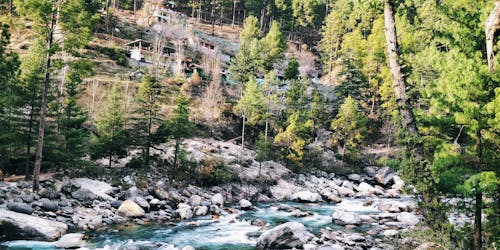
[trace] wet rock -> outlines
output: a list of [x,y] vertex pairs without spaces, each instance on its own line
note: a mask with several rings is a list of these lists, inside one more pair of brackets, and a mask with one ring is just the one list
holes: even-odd
[[128,199],[129,200],[124,201],[118,209],[117,212],[118,215],[131,218],[144,216],[145,212],[141,207],[132,200]]
[[262,220],[258,219],[255,219],[251,221],[251,225],[257,226],[260,227],[264,227],[266,224],[266,222]]
[[84,246],[85,245],[85,241],[83,240],[84,236],[84,234],[78,233],[69,233],[71,234],[66,234],[61,237],[55,244],[56,247],[59,248],[69,249],[80,248]]
[[7,204],[7,208],[12,211],[25,214],[32,214],[34,210],[33,209],[31,205],[25,203],[19,202],[12,202]]
[[292,216],[300,218],[303,217],[305,217],[313,215],[313,213],[308,211],[302,211],[298,209],[296,209],[291,212],[291,214]]
[[253,206],[251,202],[245,199],[241,199],[239,202],[239,205],[240,209],[245,210],[252,210],[253,208]]
[[304,225],[298,222],[289,222],[280,225],[264,232],[258,239],[257,244],[257,248],[270,249],[281,249],[302,248],[307,242],[313,238],[313,235],[307,231]]
[[52,241],[56,240],[67,231],[68,227],[66,224],[54,221],[43,219],[38,217],[1,209],[0,210],[0,235],[4,236],[3,240],[29,240]]
[[370,198],[368,198],[364,200],[363,205],[364,206],[371,206],[374,202],[374,200]]
[[224,205],[224,198],[221,193],[218,193],[213,196],[212,195],[211,202],[212,204],[218,206],[223,207]]
[[112,207],[117,209],[122,205],[123,201],[117,200],[113,201],[109,204],[112,206]]
[[338,210],[334,212],[331,215],[333,223],[337,224],[338,225],[359,225],[361,224],[361,220],[358,215],[355,214],[344,210]]
[[317,193],[315,193],[308,191],[301,191],[292,195],[291,200],[297,201],[300,202],[313,203],[317,203],[322,201],[321,195]]
[[291,212],[295,209],[291,206],[286,204],[280,204],[277,206],[277,210],[289,212]]

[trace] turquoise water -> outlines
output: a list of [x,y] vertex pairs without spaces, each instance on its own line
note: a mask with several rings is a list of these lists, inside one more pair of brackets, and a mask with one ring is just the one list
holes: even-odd
[[[261,228],[250,224],[252,220],[259,219],[268,223],[267,227],[271,228],[284,222],[295,221],[303,223],[310,232],[317,234],[321,228],[330,227],[336,229],[347,230],[332,223],[330,215],[336,209],[343,209],[360,214],[371,214],[380,212],[373,206],[363,207],[363,199],[344,199],[340,204],[334,204],[308,205],[288,202],[284,203],[305,211],[311,211],[313,215],[301,218],[292,217],[289,212],[278,211],[275,204],[265,203],[257,205],[257,210],[251,211],[242,211],[238,214],[228,214],[221,216],[218,220],[214,220],[209,216],[195,218],[191,221],[181,222],[175,226],[153,225],[113,228],[105,232],[91,233],[88,248],[93,249],[145,249],[171,249],[173,245],[179,248],[189,245],[197,249],[217,250],[230,249],[254,249],[258,237],[262,232]],[[37,249],[45,250],[56,249],[53,243],[26,241],[12,241],[0,244],[0,249],[14,249],[18,250]],[[366,231],[371,225],[366,225],[362,227],[348,230]]]

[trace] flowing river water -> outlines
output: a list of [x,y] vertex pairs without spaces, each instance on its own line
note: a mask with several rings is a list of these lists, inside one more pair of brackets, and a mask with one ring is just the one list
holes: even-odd
[[[311,233],[318,235],[320,229],[327,227],[342,230],[353,230],[357,232],[364,232],[377,225],[377,223],[367,224],[351,229],[333,224],[330,216],[332,212],[338,209],[365,215],[376,214],[382,212],[377,209],[378,199],[370,206],[363,206],[364,199],[345,199],[340,203],[336,204],[326,203],[315,205],[287,202],[283,203],[305,211],[312,212],[312,215],[300,218],[292,216],[290,212],[277,210],[276,203],[256,203],[256,210],[246,211],[239,211],[238,213],[222,215],[216,221],[210,216],[198,217],[188,221],[179,222],[175,226],[157,225],[139,225],[126,227],[112,228],[104,232],[91,233],[86,247],[92,249],[173,249],[173,245],[179,249],[188,245],[198,249],[242,249],[254,249],[258,236],[263,232],[260,227],[251,225],[252,220],[258,219],[268,223],[268,228],[290,221],[296,221],[304,224]],[[57,249],[53,243],[32,241],[12,241],[0,243],[0,249],[38,249]],[[411,198],[402,198],[406,201]]]

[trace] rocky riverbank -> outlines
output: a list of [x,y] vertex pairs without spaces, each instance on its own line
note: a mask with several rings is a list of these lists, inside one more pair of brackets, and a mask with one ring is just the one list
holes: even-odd
[[[417,215],[415,203],[410,199],[400,199],[405,183],[393,172],[387,168],[378,169],[367,167],[365,173],[339,176],[321,171],[315,171],[309,174],[293,174],[279,163],[273,162],[258,163],[253,160],[254,152],[247,150],[235,149],[236,145],[219,143],[218,145],[198,144],[189,148],[190,158],[197,156],[199,161],[211,154],[223,158],[238,177],[240,181],[207,188],[190,185],[182,188],[174,188],[160,181],[150,184],[145,188],[113,186],[105,182],[85,178],[45,180],[41,183],[42,189],[37,193],[31,193],[31,184],[23,181],[8,183],[0,181],[0,225],[8,229],[10,233],[2,232],[2,240],[56,240],[66,232],[73,231],[100,230],[111,225],[133,223],[139,224],[156,223],[173,224],[196,217],[210,215],[215,219],[226,214],[238,214],[238,210],[254,210],[253,202],[271,202],[276,204],[277,209],[287,212],[296,217],[306,217],[312,214],[280,203],[286,201],[316,204],[338,203],[345,199],[362,199],[364,204],[381,212],[370,215],[359,215],[347,210],[332,211],[331,220],[334,224],[350,229],[369,224],[375,226],[364,234],[335,230],[327,227],[321,230],[319,235],[314,236],[298,223],[286,224],[270,229],[266,225],[267,221],[256,221],[251,223],[262,227],[262,236],[257,240],[257,245],[263,248],[284,247],[302,247],[308,249],[317,249],[323,246],[330,246],[334,249],[388,249],[391,237],[414,226],[421,221],[421,217]],[[35,220],[41,220],[35,230],[28,225]],[[73,236],[74,241],[82,242],[80,237]]]

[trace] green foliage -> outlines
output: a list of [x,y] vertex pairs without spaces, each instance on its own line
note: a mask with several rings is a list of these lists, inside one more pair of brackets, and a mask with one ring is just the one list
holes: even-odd
[[293,58],[289,60],[287,69],[285,70],[284,75],[285,79],[290,80],[296,80],[299,76],[300,72],[299,71],[299,63],[295,57],[293,57]]
[[245,89],[242,96],[235,107],[233,109],[234,113],[244,118],[244,122],[248,121],[248,123],[254,125],[262,121],[263,115],[265,114],[266,106],[265,98],[261,89],[261,87],[255,78],[251,78],[245,85]]
[[349,151],[349,155],[354,156],[353,152],[354,153],[363,139],[366,135],[367,129],[367,120],[364,115],[359,109],[358,104],[351,96],[348,96],[343,103],[340,108],[335,120],[332,121],[331,126],[333,131],[332,138],[333,143],[337,145],[341,145],[344,149],[343,156]]
[[306,116],[305,112],[296,111],[288,117],[287,124],[288,124],[284,130],[283,129],[275,136],[274,143],[281,147],[282,156],[287,160],[289,160],[297,166],[301,167],[304,165],[302,161],[305,154],[305,146],[309,144],[312,140],[311,136],[312,130],[314,126],[314,122]]
[[109,163],[111,167],[112,157],[126,154],[126,147],[128,143],[128,139],[126,133],[125,126],[127,122],[125,115],[123,95],[119,86],[115,84],[113,85],[110,93],[107,98],[105,106],[97,118],[95,122],[98,132],[98,136],[93,136],[94,146],[94,157],[105,156],[109,158]]
[[263,59],[262,58],[265,70],[270,70],[273,68],[273,64],[279,59],[283,58],[283,53],[286,45],[282,34],[280,29],[279,22],[273,21],[270,29],[268,33],[260,41],[262,49]]
[[222,159],[216,158],[210,158],[202,161],[196,171],[196,181],[199,185],[208,186],[218,185],[226,183],[235,180],[236,176],[231,171],[227,165]]

